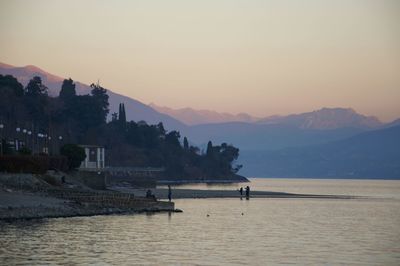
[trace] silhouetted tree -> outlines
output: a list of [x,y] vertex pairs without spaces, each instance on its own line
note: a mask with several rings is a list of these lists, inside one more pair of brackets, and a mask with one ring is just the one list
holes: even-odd
[[75,144],[66,144],[61,147],[60,152],[60,153],[68,158],[68,161],[69,169],[74,169],[79,167],[81,163],[86,157],[86,156],[85,152],[83,148]]
[[64,79],[59,95],[60,99],[66,101],[68,101],[72,99],[76,96],[76,92],[75,88],[76,86],[72,79],[70,78],[68,79]]
[[213,153],[213,148],[212,143],[210,140],[207,145],[207,148],[206,153],[207,157],[212,157]]
[[103,107],[99,102],[99,101],[92,96],[88,95],[84,95],[80,96],[77,96],[75,100],[73,101],[72,106],[73,117],[75,121],[79,123],[79,129],[85,131],[89,128],[99,126],[105,123],[106,115],[104,111]]
[[0,92],[2,96],[4,96],[5,90],[10,90],[10,92],[19,97],[23,96],[24,93],[23,86],[22,84],[18,82],[18,80],[14,77],[10,75],[4,75],[6,76],[0,75]]
[[111,114],[111,117],[113,122],[118,121],[118,113],[115,113],[115,112]]
[[172,131],[167,134],[166,135],[165,139],[166,143],[170,145],[170,146],[177,147],[181,147],[179,142],[180,134],[178,131]]
[[187,150],[189,149],[189,145],[188,141],[186,137],[184,137],[183,144],[184,149]]
[[47,92],[48,88],[42,84],[42,81],[40,77],[38,76],[34,76],[29,82],[25,89],[25,94],[28,96],[36,96],[47,95]]
[[119,123],[122,128],[125,128],[126,124],[126,119],[125,108],[123,103],[120,103],[119,106],[119,112],[118,119]]
[[157,127],[160,133],[161,138],[162,137],[165,137],[166,131],[162,122],[161,122],[159,123],[158,123]]
[[0,121],[3,122],[10,120],[15,119],[21,120],[19,113],[26,113],[26,111],[24,112],[23,94],[24,94],[23,86],[13,76],[7,75],[6,76],[0,75]]
[[100,108],[101,115],[103,118],[104,123],[106,120],[107,115],[109,111],[109,103],[108,101],[109,97],[107,94],[107,90],[99,85],[100,84],[91,84],[90,87],[92,88],[91,93],[94,100],[96,101]]
[[[239,149],[234,147],[231,145],[227,145],[226,143],[222,143],[221,146],[217,146],[220,165],[220,170],[222,170],[224,175],[225,174],[233,172],[234,172],[232,168],[232,162],[236,160],[238,158],[239,154]],[[242,167],[237,166],[239,167],[236,172]]]
[[121,120],[123,124],[124,123],[125,124],[127,120],[126,119],[126,115],[124,103],[122,103],[122,111],[123,115]]
[[38,76],[34,76],[29,82],[25,89],[25,95],[24,100],[25,106],[28,110],[31,121],[38,127],[47,127],[49,118],[49,114],[50,113],[46,112],[48,105],[49,98],[47,94],[47,90],[48,90],[46,86],[42,84],[41,78]]

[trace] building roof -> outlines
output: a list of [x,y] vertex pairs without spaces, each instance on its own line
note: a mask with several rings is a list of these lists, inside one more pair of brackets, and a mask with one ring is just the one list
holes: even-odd
[[104,146],[96,145],[89,145],[83,144],[79,144],[77,145],[83,148],[104,148]]

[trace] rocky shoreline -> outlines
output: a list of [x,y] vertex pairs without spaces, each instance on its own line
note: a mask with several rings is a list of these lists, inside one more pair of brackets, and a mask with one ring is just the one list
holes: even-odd
[[[106,206],[102,204],[95,204],[76,201],[65,200],[61,200],[57,198],[37,195],[34,193],[29,193],[18,191],[11,192],[0,192],[0,220],[7,221],[46,218],[53,218],[70,217],[103,215],[151,212],[178,212],[181,210],[175,210],[173,203],[157,201],[148,202],[148,203],[141,201],[137,203],[133,203],[127,206],[119,205],[115,204],[115,206],[110,205]],[[9,203],[11,199],[13,203]]]
[[126,193],[104,190],[95,190],[75,184],[61,185],[59,184],[51,185],[45,181],[43,176],[39,176],[28,174],[0,174],[0,220],[7,221],[26,219],[53,218],[83,216],[105,215],[129,213],[154,212],[176,212],[174,202],[160,201],[153,198],[139,197],[131,193]]
[[145,209],[135,210],[131,209],[111,208],[59,208],[37,207],[19,207],[15,208],[8,208],[5,210],[0,209],[0,221],[11,222],[19,220],[28,220],[50,218],[58,218],[79,217],[83,217],[103,215],[126,214],[135,214],[151,212],[151,213],[160,212],[182,212],[181,210],[177,209],[166,211],[168,210],[150,209]]
[[[43,181],[42,177],[24,174],[26,175],[0,175],[0,221],[10,221],[27,219],[53,218],[121,214],[130,214],[148,212],[181,212],[181,210],[175,209],[175,204],[166,200],[168,197],[168,188],[156,188],[151,190],[155,197],[150,198],[146,197],[147,189],[136,189],[124,186],[123,187],[115,186],[111,187],[107,190],[97,190],[69,185],[65,187],[51,185]],[[174,188],[172,191],[172,199],[179,199],[234,198],[245,198],[236,190],[214,190],[194,189]],[[310,199],[357,199],[361,197],[335,195],[325,195],[297,194],[281,192],[259,191],[251,191],[250,198],[287,198]]]

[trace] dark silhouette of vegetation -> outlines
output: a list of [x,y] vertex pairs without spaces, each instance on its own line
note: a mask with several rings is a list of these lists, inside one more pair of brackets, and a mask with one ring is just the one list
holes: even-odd
[[7,92],[8,91],[17,96],[20,97],[24,94],[24,90],[22,84],[19,83],[17,79],[10,75],[5,75],[7,76],[0,75],[0,86],[2,94]]
[[186,137],[184,137],[183,144],[184,150],[188,150],[189,149],[189,145],[188,141]]
[[28,173],[43,174],[49,169],[55,169],[65,171],[68,169],[67,163],[67,159],[63,156],[59,156],[27,155],[22,156],[20,155],[7,155],[3,156],[0,156],[0,171],[3,171],[13,173]]
[[81,163],[86,157],[86,156],[85,152],[83,148],[75,144],[67,144],[62,146],[60,150],[60,154],[67,157],[68,161],[68,165],[69,169],[75,169],[79,167]]
[[[84,151],[74,144],[101,145],[106,148],[106,164],[113,166],[164,167],[169,178],[193,177],[202,179],[227,176],[237,172],[239,166],[233,166],[234,161],[238,158],[239,149],[225,143],[214,147],[210,140],[208,144],[206,154],[202,154],[198,148],[189,145],[189,140],[185,137],[182,142],[179,131],[166,131],[162,123],[155,125],[149,125],[143,121],[127,121],[124,103],[120,104],[118,114],[112,114],[112,120],[107,123],[107,116],[109,112],[109,106],[107,90],[98,84],[91,84],[91,94],[77,96],[73,79],[65,79],[58,97],[48,97],[46,88],[39,77],[34,77],[25,88],[13,76],[0,76],[0,121],[6,125],[2,132],[4,137],[10,139],[26,139],[26,144],[33,154],[40,154],[42,146],[49,146],[49,154],[63,154],[69,158],[69,168],[77,168],[85,157]],[[28,129],[32,134],[28,136],[15,131],[16,127]],[[46,138],[37,138],[40,133],[44,134]],[[73,144],[63,145],[65,143],[75,143]],[[57,137],[62,135],[62,139]]]
[[207,147],[206,154],[208,158],[211,158],[213,155],[213,148],[212,143],[210,140],[207,145]]
[[2,150],[2,154],[5,155],[9,155],[13,153],[13,151],[11,145],[7,143],[7,142],[4,138],[2,139],[1,140]]
[[109,103],[108,101],[109,97],[107,94],[107,90],[99,85],[100,84],[91,84],[90,87],[92,88],[91,92],[92,98],[96,103],[99,108],[100,114],[100,115],[103,119],[102,122],[106,122],[106,118],[109,111]]
[[24,156],[10,155],[5,156],[0,156],[0,171],[4,171],[12,173],[25,173],[44,174],[49,168],[49,160],[47,156],[30,156],[28,155]]
[[25,146],[18,150],[18,153],[22,155],[31,155],[32,153],[32,151],[28,148]]
[[125,108],[123,103],[122,102],[119,106],[119,113],[118,117],[119,121],[121,124],[125,125],[126,121],[126,117]]
[[41,78],[37,76],[36,76],[32,79],[30,80],[26,88],[25,89],[25,94],[28,96],[38,97],[39,96],[47,95],[48,88],[42,84]]
[[64,80],[59,94],[59,98],[66,102],[71,100],[76,96],[76,92],[75,88],[76,86],[71,78]]
[[120,103],[119,108],[118,118],[118,122],[122,130],[125,130],[126,128],[126,117],[125,108],[123,103]]

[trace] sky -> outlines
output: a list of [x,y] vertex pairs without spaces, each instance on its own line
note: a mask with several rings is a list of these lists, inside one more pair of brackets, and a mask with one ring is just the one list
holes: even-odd
[[146,103],[153,103],[174,108],[188,107],[234,113],[246,112],[260,117],[278,114],[300,113],[326,107],[350,107],[363,114],[375,115],[386,122],[400,117],[400,1],[338,0],[269,1],[249,0],[176,0],[116,1],[40,0],[34,1],[0,0],[0,62],[18,66],[35,65],[51,73],[89,84],[98,80],[102,86]]

